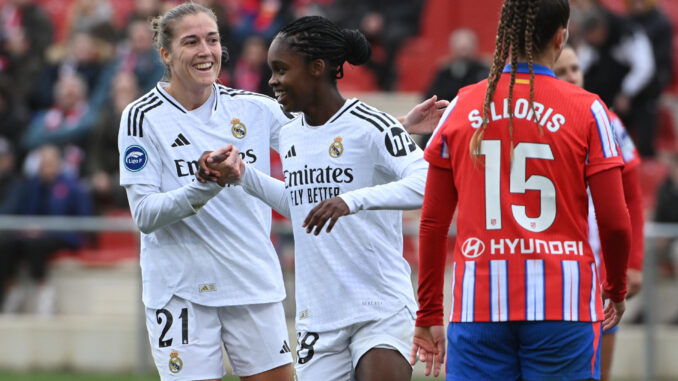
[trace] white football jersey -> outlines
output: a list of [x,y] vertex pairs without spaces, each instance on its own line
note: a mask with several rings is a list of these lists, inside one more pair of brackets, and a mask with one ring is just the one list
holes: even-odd
[[[283,127],[279,135],[285,186],[293,224],[295,243],[297,331],[309,330],[322,331],[335,329],[359,322],[382,318],[406,307],[414,314],[416,309],[410,275],[410,267],[402,255],[402,212],[395,210],[362,210],[370,200],[395,199],[394,206],[417,208],[421,207],[427,165],[421,150],[395,118],[355,99],[349,99],[339,111],[323,126],[309,126],[302,115]],[[344,194],[351,210],[361,210],[356,213],[340,218],[330,233],[322,232],[317,236],[307,233],[301,225],[310,210],[323,200]],[[394,189],[369,188],[401,179],[415,167],[420,169],[422,179],[417,179],[416,197],[409,197]],[[384,205],[378,201],[370,204]],[[364,204],[356,208],[356,203]]]
[[[262,202],[247,194],[239,187],[227,186],[201,208],[196,214],[141,236],[141,261],[144,304],[150,308],[162,308],[173,294],[199,304],[210,306],[238,305],[274,302],[284,299],[285,294],[279,260],[270,240],[271,209]],[[163,193],[180,188],[195,180],[195,174],[199,167],[197,161],[204,151],[216,149],[229,143],[238,148],[244,161],[265,173],[269,172],[271,147],[277,150],[279,129],[290,120],[273,98],[214,84],[210,117],[207,123],[202,122],[165,91],[166,83],[161,82],[148,93],[126,107],[122,115],[118,144],[121,157],[120,182],[122,186],[141,184],[157,186]]]

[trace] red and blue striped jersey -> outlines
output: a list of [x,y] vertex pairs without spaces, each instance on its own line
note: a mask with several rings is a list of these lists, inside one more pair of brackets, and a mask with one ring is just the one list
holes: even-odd
[[[592,321],[602,320],[602,301],[594,257],[588,242],[588,208],[587,179],[594,174],[623,165],[606,107],[597,96],[556,78],[548,67],[534,65],[534,103],[530,102],[530,77],[526,64],[520,63],[518,69],[512,100],[508,101],[509,67],[501,76],[487,117],[489,122],[483,137],[478,160],[473,160],[468,150],[473,133],[483,125],[483,105],[488,81],[482,81],[461,90],[444,115],[425,152],[425,158],[432,165],[451,169],[458,198],[457,234],[453,259],[452,300],[450,320],[456,322],[545,320]],[[509,129],[509,109],[513,114],[512,134]]]

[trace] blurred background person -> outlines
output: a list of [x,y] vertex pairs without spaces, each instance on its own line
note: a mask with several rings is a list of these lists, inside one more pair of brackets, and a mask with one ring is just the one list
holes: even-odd
[[10,147],[18,147],[18,143],[22,133],[27,125],[29,117],[29,113],[26,105],[21,103],[14,93],[14,81],[5,74],[0,74],[0,137],[7,140]]
[[33,89],[33,106],[39,108],[47,108],[55,103],[54,92],[54,86],[61,76],[77,74],[85,81],[90,93],[96,91],[96,87],[101,79],[106,63],[106,56],[110,56],[111,47],[100,49],[99,40],[89,32],[79,31],[72,34],[63,46],[55,46],[54,49],[50,49],[49,60],[43,70],[39,80]]
[[119,161],[117,145],[121,114],[125,107],[141,95],[136,78],[133,73],[126,71],[121,71],[113,78],[110,95],[110,107],[102,107],[87,141],[86,148],[85,174],[93,200],[96,214],[105,214],[109,211],[122,210],[127,210],[128,202],[124,188],[119,186]]
[[[17,170],[15,156],[10,141],[4,137],[0,137],[0,214],[5,215],[17,214],[21,195],[21,177]],[[0,237],[4,237],[5,233],[0,233]]]
[[0,70],[8,74],[15,82],[13,91],[19,103],[30,105],[30,94],[38,79],[45,61],[45,51],[52,42],[53,32],[52,22],[41,8],[30,0],[11,0],[4,3],[0,11]]
[[92,34],[97,39],[112,44],[117,41],[117,35],[115,27],[112,22],[113,18],[113,10],[111,5],[108,0],[74,0],[71,4],[68,15],[67,23],[68,27],[68,36],[74,35],[75,33],[84,32]]
[[271,74],[267,61],[267,52],[268,50],[266,41],[262,37],[256,36],[251,36],[246,39],[243,47],[242,53],[235,63],[233,74],[233,87],[236,88],[263,94],[273,97],[273,90],[268,84]]
[[372,56],[367,65],[375,75],[379,89],[386,91],[394,91],[397,87],[398,73],[396,63],[396,57],[405,40],[416,35],[419,31],[419,22],[424,0],[401,0],[397,1],[385,0],[336,0],[326,8],[327,17],[343,28],[354,29],[360,29],[366,36],[372,47]]
[[47,144],[52,144],[62,147],[66,156],[65,164],[69,171],[76,173],[80,173],[81,166],[84,162],[84,157],[88,135],[94,126],[96,113],[90,112],[89,107],[87,86],[83,78],[75,74],[62,76],[56,83],[54,89],[55,102],[53,106],[35,113],[27,130],[22,137],[22,147],[26,152]]
[[[19,174],[16,169],[15,156],[10,141],[3,137],[0,137],[0,215],[17,215],[21,197],[23,183]],[[4,252],[11,249],[13,237],[12,232],[0,231],[0,253]],[[0,267],[0,302],[4,301],[5,288],[7,276],[7,268],[4,263]]]
[[640,154],[645,157],[655,156],[655,135],[658,125],[658,113],[660,96],[673,79],[673,27],[670,21],[657,5],[657,0],[626,0],[627,9],[629,13],[630,20],[647,34],[652,47],[655,69],[649,83],[633,98],[630,111],[627,119],[629,126],[636,133],[636,140]]
[[486,63],[478,57],[477,46],[477,38],[475,33],[470,29],[462,28],[456,30],[450,34],[449,41],[450,52],[449,56],[439,68],[433,80],[424,95],[425,100],[436,94],[439,99],[444,99],[450,101],[456,97],[458,90],[467,85],[475,83],[487,78],[489,73],[489,69]]
[[[678,223],[678,151],[664,153],[662,157],[668,166],[668,173],[657,190],[656,197],[656,205],[654,211],[654,221],[658,223]],[[672,278],[676,277],[676,263],[678,263],[678,246],[675,238],[659,238],[656,243],[658,260],[662,273]],[[678,325],[678,314],[672,321]]]
[[652,80],[655,72],[655,64],[651,44],[645,32],[627,20],[604,7],[595,0],[579,0],[575,3],[580,4],[577,17],[581,38],[577,51],[581,68],[584,73],[585,89],[599,95],[603,101],[621,117],[635,136],[640,129],[654,129],[647,126],[644,120],[640,126],[629,122],[634,119],[633,101]]
[[[53,285],[48,283],[47,270],[48,261],[55,252],[62,249],[76,249],[83,246],[84,236],[74,232],[49,232],[36,228],[18,234],[0,250],[1,262],[5,271],[3,278],[7,292],[2,307],[2,313],[20,313],[29,291],[18,282],[18,264],[24,260],[28,263],[30,280],[36,285],[34,311],[41,315],[50,315],[55,312],[56,302],[56,291]],[[38,173],[27,180],[22,192],[17,214],[36,216],[86,216],[91,214],[91,204],[88,196],[76,178],[68,175],[61,170],[61,154],[57,146],[47,145],[38,148],[39,166]]]
[[148,21],[144,19],[132,19],[126,27],[126,38],[118,44],[117,51],[113,59],[104,70],[96,90],[91,96],[93,107],[98,108],[108,100],[113,79],[120,71],[127,71],[134,74],[141,93],[145,93],[153,88],[162,77],[165,71],[165,67],[153,44],[153,35],[148,25]]

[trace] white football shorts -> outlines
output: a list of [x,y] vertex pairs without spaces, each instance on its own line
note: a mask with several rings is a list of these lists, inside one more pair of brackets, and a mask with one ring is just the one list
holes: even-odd
[[153,357],[162,381],[169,380],[174,381],[208,379],[221,379],[226,373],[223,361],[222,344],[228,354],[235,375],[243,377],[261,373],[292,362],[285,316],[281,302],[236,306],[212,307],[199,305],[174,295],[165,307],[158,310],[146,308],[146,322]]
[[298,381],[340,381],[355,380],[355,370],[361,357],[372,348],[384,348],[396,350],[408,361],[413,339],[415,320],[415,315],[405,306],[395,314],[380,320],[362,322],[340,329],[321,332],[311,332],[305,331],[297,333],[297,361],[295,365],[295,372]]

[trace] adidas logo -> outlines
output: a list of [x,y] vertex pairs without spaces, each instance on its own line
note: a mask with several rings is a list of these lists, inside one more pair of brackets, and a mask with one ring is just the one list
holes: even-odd
[[286,353],[290,353],[291,351],[287,342],[284,339],[283,343],[282,348],[279,353],[282,354]]
[[292,145],[292,146],[285,156],[284,157],[285,159],[293,157],[296,157],[296,151],[294,145]]
[[180,133],[173,144],[172,143],[171,147],[175,147],[189,145],[191,144],[185,136],[181,133]]

